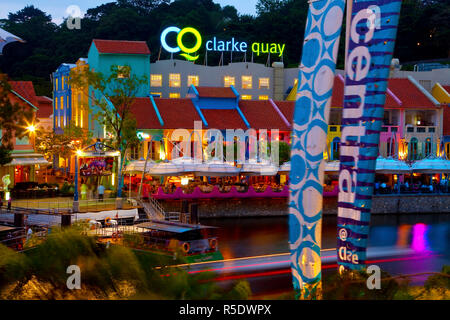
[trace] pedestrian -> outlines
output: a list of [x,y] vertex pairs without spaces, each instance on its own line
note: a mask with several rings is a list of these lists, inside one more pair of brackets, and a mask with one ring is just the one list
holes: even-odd
[[100,201],[103,201],[105,189],[106,188],[102,185],[101,184],[98,188],[98,194]]
[[11,211],[12,200],[11,196],[8,200],[7,209],[9,211]]

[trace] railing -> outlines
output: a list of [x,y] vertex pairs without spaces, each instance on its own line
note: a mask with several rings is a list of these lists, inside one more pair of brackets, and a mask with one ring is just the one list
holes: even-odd
[[[258,192],[253,186],[249,186],[245,192],[241,192],[237,190],[236,186],[231,186],[229,192],[221,192],[217,186],[214,186],[210,192],[204,192],[198,187],[194,188],[193,193],[185,193],[182,188],[178,187],[173,193],[165,193],[162,187],[159,187],[157,193],[150,196],[160,200],[183,199],[211,199],[215,198],[219,199],[240,198],[268,198],[289,197],[289,186],[285,185],[280,191],[273,190],[271,186],[267,186],[262,192]],[[336,185],[333,190],[324,192],[324,197],[336,196],[338,192],[338,188]]]
[[[24,200],[14,200],[12,203],[14,207],[23,209],[28,210],[34,210],[38,213],[55,214],[72,212],[74,202],[72,198],[66,198],[68,199],[54,201]],[[79,212],[88,212],[97,211],[116,210],[116,198],[104,198],[106,199],[101,199],[79,200]],[[123,209],[131,208],[136,207],[137,204],[130,203],[124,202]]]
[[141,200],[137,201],[143,208],[146,213],[147,217],[150,219],[162,220],[166,220],[167,215],[166,215],[165,211],[162,207],[157,200],[150,196],[149,198],[149,202],[145,202]]

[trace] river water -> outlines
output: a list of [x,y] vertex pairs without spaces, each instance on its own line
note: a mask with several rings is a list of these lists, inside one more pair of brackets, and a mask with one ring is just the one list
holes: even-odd
[[[396,215],[372,215],[369,239],[369,247],[395,247],[410,248],[418,252],[430,252],[437,253],[426,261],[430,270],[439,271],[444,264],[450,265],[450,214],[418,214]],[[201,219],[202,224],[219,227],[219,248],[225,259],[280,253],[285,253],[289,251],[288,238],[288,216],[284,217],[223,218],[219,219]],[[322,249],[336,248],[336,216],[327,215],[323,217],[322,238]],[[408,269],[401,272],[415,272]]]

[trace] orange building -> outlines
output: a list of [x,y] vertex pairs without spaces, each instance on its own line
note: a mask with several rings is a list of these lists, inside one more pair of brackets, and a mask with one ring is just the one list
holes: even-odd
[[8,174],[10,175],[11,184],[9,186],[11,189],[17,182],[36,181],[36,173],[49,164],[41,154],[36,153],[34,143],[34,125],[37,111],[39,110],[39,101],[35,93],[34,87],[31,81],[9,81],[11,88],[10,99],[11,103],[18,103],[34,111],[34,116],[27,135],[21,138],[14,136],[12,140],[14,149],[11,153],[12,159],[10,163],[0,167],[0,179],[4,176]]

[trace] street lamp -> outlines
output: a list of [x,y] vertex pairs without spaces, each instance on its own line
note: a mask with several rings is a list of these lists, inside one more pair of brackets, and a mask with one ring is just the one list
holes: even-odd
[[79,202],[78,183],[78,170],[79,172],[78,165],[78,158],[82,156],[83,156],[83,150],[79,149],[78,149],[75,154],[75,162],[74,187],[74,197],[73,202],[74,200],[73,206],[73,210],[74,212],[78,212],[79,210]]

